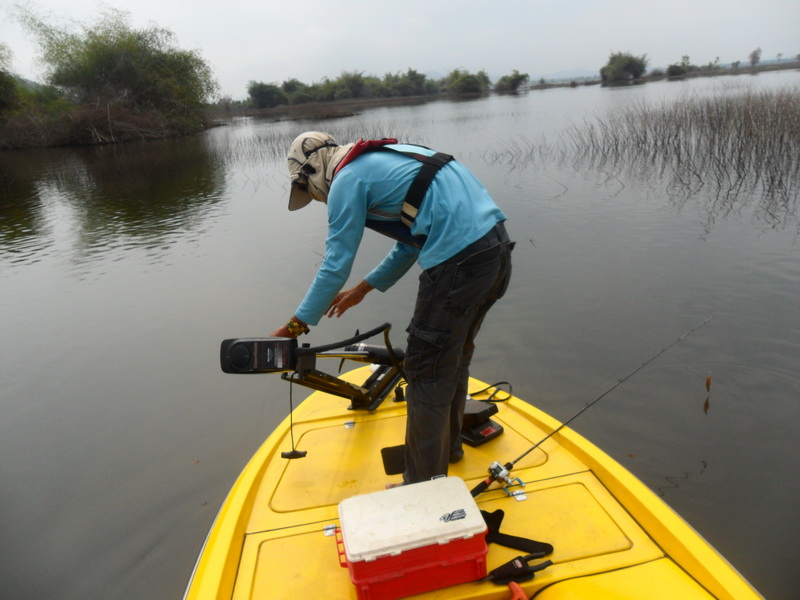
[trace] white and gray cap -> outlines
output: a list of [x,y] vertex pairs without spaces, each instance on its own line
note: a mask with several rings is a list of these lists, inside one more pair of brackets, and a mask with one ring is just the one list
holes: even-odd
[[293,211],[302,208],[314,200],[326,202],[335,169],[354,144],[340,146],[330,134],[312,131],[303,133],[296,137],[292,143],[288,152],[287,160],[291,183],[289,204],[288,208]]

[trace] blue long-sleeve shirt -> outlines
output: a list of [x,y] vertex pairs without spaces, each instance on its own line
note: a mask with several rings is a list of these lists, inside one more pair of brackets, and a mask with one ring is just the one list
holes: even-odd
[[[328,197],[328,234],[324,261],[295,315],[304,322],[316,325],[332,301],[347,281],[368,219],[384,221],[399,221],[401,209],[406,193],[423,163],[415,159],[392,151],[374,151],[363,154],[340,171],[333,180]],[[440,264],[486,234],[496,223],[506,219],[481,183],[460,163],[452,160],[439,170],[428,189],[411,230],[413,236],[427,236],[422,249],[398,241],[388,254],[364,279],[381,292],[391,288],[417,261],[424,270]],[[436,152],[422,147],[397,144],[388,147],[430,155]]]

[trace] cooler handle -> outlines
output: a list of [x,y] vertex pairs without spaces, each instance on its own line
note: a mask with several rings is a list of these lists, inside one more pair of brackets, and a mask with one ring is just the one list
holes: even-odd
[[348,567],[343,540],[341,528],[337,527],[335,530],[335,538],[336,542],[339,561],[341,567],[346,568]]

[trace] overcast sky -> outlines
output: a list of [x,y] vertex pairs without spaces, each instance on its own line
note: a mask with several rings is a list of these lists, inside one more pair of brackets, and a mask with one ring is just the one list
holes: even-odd
[[[249,80],[278,83],[294,77],[307,84],[351,70],[379,76],[411,69],[444,75],[458,67],[474,72],[484,69],[493,79],[517,69],[535,78],[573,69],[599,70],[615,50],[649,57],[649,67],[665,67],[688,55],[692,63],[746,61],[751,50],[762,47],[762,60],[795,57],[800,51],[800,0],[530,0],[526,1],[480,0],[332,0],[326,3],[319,0],[224,0],[212,3],[202,0],[110,0],[102,4],[91,0],[45,0],[28,2],[50,24],[67,27],[72,20],[92,24],[105,6],[128,11],[134,29],[154,24],[175,33],[180,48],[198,50],[214,71],[223,95],[244,99]],[[12,70],[26,78],[41,80],[33,39],[9,15],[10,2],[0,0],[0,41],[12,49]]]

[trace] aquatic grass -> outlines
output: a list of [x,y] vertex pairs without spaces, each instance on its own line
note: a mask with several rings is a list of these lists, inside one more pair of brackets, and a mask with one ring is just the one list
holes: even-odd
[[763,91],[731,87],[720,88],[713,97],[687,96],[677,100],[654,104],[641,101],[568,126],[554,144],[543,139],[537,143],[520,137],[508,141],[502,148],[485,151],[484,159],[493,164],[503,164],[513,170],[553,160],[572,165],[576,170],[591,169],[619,180],[626,177],[664,185],[672,202],[684,202],[702,192],[710,198],[709,215],[724,215],[756,200],[758,216],[771,226],[780,226],[796,214],[797,197],[800,192],[800,87]]
[[783,203],[796,202],[800,181],[800,90],[787,88],[773,91],[746,91],[731,95],[720,95],[710,98],[689,97],[656,106],[638,103],[568,129],[566,137],[575,163],[599,169],[624,169],[648,175],[654,172],[671,175],[670,189],[693,193],[709,185],[718,199],[730,199],[742,192],[760,191],[765,199]]
[[296,136],[305,131],[324,131],[329,133],[341,144],[356,142],[359,138],[368,139],[378,139],[386,137],[394,137],[406,142],[424,143],[418,136],[401,130],[393,122],[379,123],[362,121],[356,118],[345,122],[303,121],[296,123],[289,131],[284,127],[272,127],[268,126],[250,127],[254,121],[245,118],[242,123],[248,125],[241,134],[237,134],[235,123],[231,136],[219,142],[222,158],[228,163],[242,163],[252,165],[273,165],[284,161],[289,147]]

